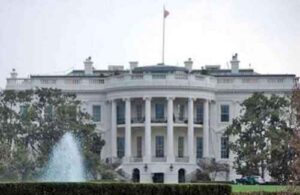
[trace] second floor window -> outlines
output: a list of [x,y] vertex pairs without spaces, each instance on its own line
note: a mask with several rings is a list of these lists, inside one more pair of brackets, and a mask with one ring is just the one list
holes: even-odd
[[178,118],[180,121],[184,120],[184,105],[183,104],[179,104],[178,107]]
[[164,119],[164,104],[158,103],[156,104],[155,105],[155,113],[156,119]]
[[229,110],[229,105],[221,105],[221,122],[229,122],[229,118],[230,118],[229,114],[230,108]]
[[156,136],[156,145],[155,149],[156,147],[156,153],[155,151],[156,157],[164,157],[164,137],[162,136]]
[[125,138],[123,137],[117,137],[117,154],[118,158],[120,158],[124,157],[125,153]]
[[99,105],[93,105],[92,111],[93,113],[93,120],[94,122],[98,122],[101,121],[101,106]]
[[199,123],[203,123],[203,104],[200,104],[196,105],[196,122]]
[[178,157],[180,158],[184,157],[184,137],[178,137]]
[[221,136],[221,158],[225,158],[225,159],[229,158],[229,138],[227,136],[223,136],[222,138]]
[[200,158],[204,157],[203,156],[203,138],[201,137],[197,137],[196,140],[196,155],[197,159]]
[[136,111],[137,119],[139,122],[142,118],[142,105],[141,104],[137,104],[136,107]]
[[121,124],[125,122],[125,105],[123,104],[118,104],[117,107],[117,120],[118,124]]

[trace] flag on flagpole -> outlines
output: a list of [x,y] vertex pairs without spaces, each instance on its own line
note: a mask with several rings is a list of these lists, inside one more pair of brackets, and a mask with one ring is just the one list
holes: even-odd
[[167,11],[164,7],[164,18],[165,18],[170,14],[169,11]]

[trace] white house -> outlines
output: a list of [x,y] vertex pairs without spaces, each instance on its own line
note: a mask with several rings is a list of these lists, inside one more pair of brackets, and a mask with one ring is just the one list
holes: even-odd
[[105,163],[120,162],[119,169],[129,178],[146,183],[156,182],[173,183],[188,181],[199,167],[197,163],[199,159],[213,158],[218,162],[228,163],[231,167],[229,174],[218,174],[216,180],[234,180],[237,176],[232,168],[233,155],[228,148],[229,139],[223,135],[225,129],[240,112],[240,103],[254,92],[262,92],[281,95],[290,94],[295,82],[295,74],[259,74],[250,69],[240,69],[237,53],[231,59],[231,69],[222,69],[217,65],[208,65],[201,69],[193,69],[193,63],[191,59],[185,62],[183,67],[159,64],[151,66],[139,66],[137,62],[130,62],[130,70],[125,70],[123,66],[109,66],[107,70],[95,70],[91,58],[84,60],[84,70],[74,70],[66,75],[33,75],[28,78],[18,78],[17,73],[13,71],[7,81],[6,89],[23,90],[38,87],[58,88],[67,91],[75,92],[83,104],[83,108],[92,115],[93,119],[106,142],[101,157]]

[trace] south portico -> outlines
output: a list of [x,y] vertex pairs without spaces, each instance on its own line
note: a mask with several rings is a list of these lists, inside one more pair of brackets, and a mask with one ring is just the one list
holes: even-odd
[[[164,183],[177,183],[184,180],[190,174],[198,168],[196,159],[199,158],[197,146],[198,142],[198,138],[202,138],[202,145],[201,158],[206,158],[210,157],[209,150],[209,108],[212,101],[211,99],[193,97],[159,96],[144,96],[142,97],[131,96],[127,97],[110,99],[111,109],[111,153],[112,159],[121,159],[122,163],[120,167],[131,177],[139,175],[139,181],[144,183],[147,182],[154,182],[162,179]],[[121,148],[120,144],[124,144],[124,156],[120,155]],[[200,106],[202,111],[195,109],[195,105]],[[124,118],[119,118],[124,112]],[[137,107],[142,105],[142,109]]]

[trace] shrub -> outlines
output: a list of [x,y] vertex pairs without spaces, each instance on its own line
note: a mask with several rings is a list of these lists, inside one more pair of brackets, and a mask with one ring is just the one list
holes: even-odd
[[231,194],[234,195],[300,195],[300,193],[296,192],[295,193],[291,192],[235,192]]
[[199,184],[140,184],[118,183],[2,183],[0,186],[0,190],[1,194],[10,195],[48,195],[52,194],[59,195],[113,195],[153,195],[183,195],[187,194],[192,195],[231,195],[231,186],[227,185]]

